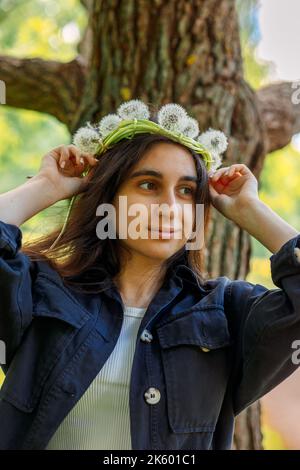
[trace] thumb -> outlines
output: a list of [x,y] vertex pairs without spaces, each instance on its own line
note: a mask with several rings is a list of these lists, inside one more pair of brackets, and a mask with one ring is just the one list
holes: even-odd
[[79,182],[78,183],[81,191],[83,191],[87,190],[91,175],[89,174],[86,175],[78,178]]
[[219,194],[215,189],[211,183],[209,185],[209,190],[211,197],[213,203],[214,203],[216,199]]
[[88,187],[89,177],[90,176],[86,175],[82,177],[72,177],[69,182],[72,187],[71,186],[71,191],[73,195],[77,195],[81,193],[82,192],[86,191]]

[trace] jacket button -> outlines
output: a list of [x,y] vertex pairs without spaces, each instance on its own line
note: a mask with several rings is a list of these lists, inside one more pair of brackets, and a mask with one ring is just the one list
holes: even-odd
[[155,404],[159,402],[160,400],[161,395],[159,390],[157,388],[151,387],[143,394],[148,404]]
[[149,330],[145,329],[142,333],[141,338],[142,341],[147,342],[151,342],[153,338],[153,337]]
[[201,347],[201,350],[204,352],[209,352],[210,350],[210,349],[203,347]]

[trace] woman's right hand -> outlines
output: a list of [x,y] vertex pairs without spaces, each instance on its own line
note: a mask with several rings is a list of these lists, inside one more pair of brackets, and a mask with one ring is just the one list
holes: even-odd
[[98,161],[93,155],[81,152],[76,146],[71,144],[69,145],[61,145],[51,150],[43,156],[38,175],[45,177],[50,182],[52,187],[53,187],[58,200],[67,199],[82,192],[86,189],[89,178],[89,175],[84,176],[80,176],[84,170],[97,165]]

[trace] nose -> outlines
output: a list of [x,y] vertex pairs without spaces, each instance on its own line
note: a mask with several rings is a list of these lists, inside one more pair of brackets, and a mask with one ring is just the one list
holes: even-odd
[[165,204],[171,208],[173,208],[177,207],[177,204],[176,195],[173,189],[171,188],[167,188],[162,195],[161,199],[160,200],[160,204]]
[[169,189],[161,195],[161,197],[158,202],[158,206],[155,211],[156,216],[158,212],[160,222],[161,220],[162,225],[170,226],[174,226],[174,220],[180,217],[179,210],[178,202],[176,196],[173,190]]

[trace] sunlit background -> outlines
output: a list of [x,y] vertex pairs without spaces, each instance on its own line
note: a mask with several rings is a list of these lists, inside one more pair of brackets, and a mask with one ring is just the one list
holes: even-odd
[[[298,60],[300,56],[300,0],[237,0],[241,29],[241,38],[246,78],[254,89],[277,80],[289,80],[296,81],[300,79],[300,69]],[[66,0],[62,2],[55,0],[0,0],[0,54],[22,57],[38,57],[68,61],[77,55],[76,47],[86,25],[86,13],[78,0]],[[7,191],[26,181],[26,176],[37,172],[41,158],[48,151],[58,145],[70,143],[70,136],[66,127],[50,115],[0,105],[0,170],[1,174],[0,193]],[[296,135],[288,146],[267,156],[260,183],[260,198],[300,231],[300,135]],[[300,433],[300,398],[297,404],[295,391],[300,390],[300,373],[294,373],[292,379],[287,380],[263,399],[263,428],[265,449],[300,448],[300,441],[292,437]],[[247,278],[250,282],[259,283],[271,288],[275,288],[271,278],[269,258],[272,254],[252,238],[253,254],[250,273]],[[37,215],[22,225],[23,238],[49,230],[49,224],[56,221],[60,210],[64,205],[63,201]],[[288,403],[293,404],[292,409],[288,412]]]
[[[247,46],[243,48],[246,66],[246,75],[248,80],[255,88],[279,80],[298,82],[300,78],[300,68],[299,64],[300,50],[300,2],[296,0],[262,0],[258,2],[248,2],[252,4],[249,29],[251,41],[244,38]],[[291,144],[279,151],[274,152],[267,157],[262,176],[261,183],[260,197],[300,232],[300,207],[299,203],[300,187],[300,133],[293,137]],[[266,449],[300,449],[300,369],[262,398],[264,444]],[[271,288],[276,288],[271,281],[269,257],[271,253],[264,249],[256,240],[252,239],[254,254],[251,266],[251,271],[247,278],[251,282],[260,283]],[[251,52],[251,42],[254,46],[253,56]],[[257,66],[260,72],[255,72]],[[245,1],[244,8],[248,8]]]

